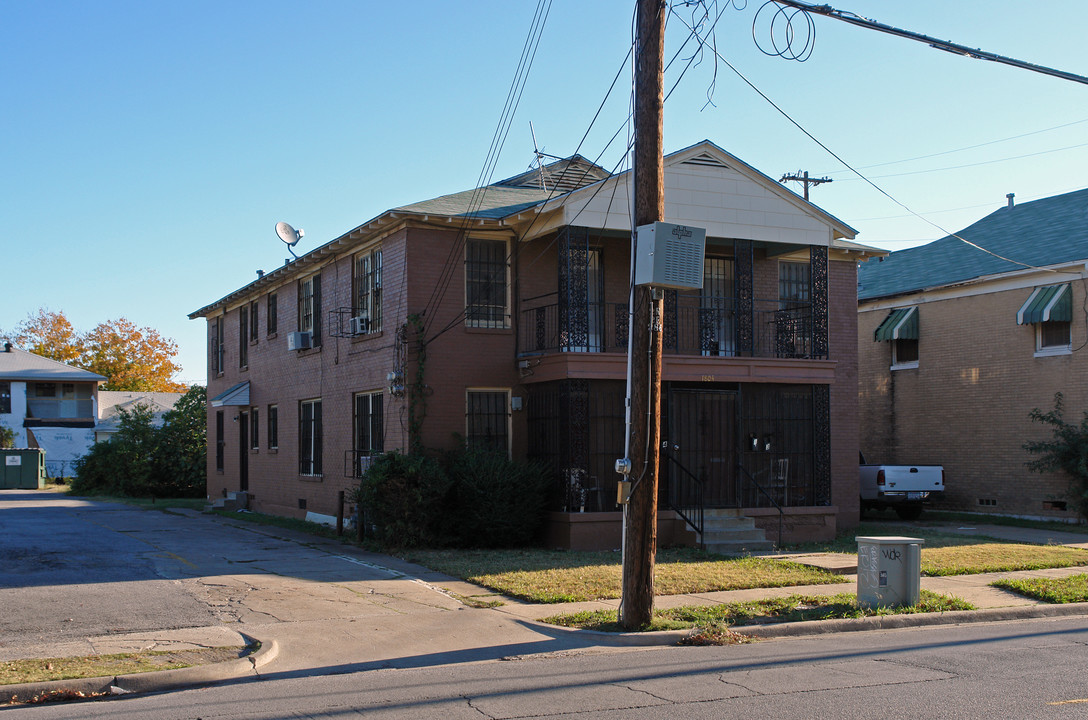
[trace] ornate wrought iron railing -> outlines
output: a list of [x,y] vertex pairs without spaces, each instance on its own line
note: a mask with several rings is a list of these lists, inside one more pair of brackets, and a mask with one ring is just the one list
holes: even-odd
[[[781,309],[777,300],[754,300],[747,304],[732,298],[705,298],[682,296],[665,304],[664,351],[670,354],[732,357],[739,356],[774,358],[824,358],[826,354],[819,355],[811,304]],[[518,331],[518,353],[522,355],[556,352],[626,352],[628,331],[628,307],[626,303],[588,303],[578,308],[563,308],[559,302],[540,302],[521,310]],[[750,324],[737,310],[751,306]]]

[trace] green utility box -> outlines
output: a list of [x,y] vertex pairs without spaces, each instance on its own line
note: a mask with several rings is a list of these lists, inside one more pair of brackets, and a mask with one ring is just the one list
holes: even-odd
[[37,448],[29,449],[0,449],[0,489],[44,489],[46,477],[45,464],[45,451]]

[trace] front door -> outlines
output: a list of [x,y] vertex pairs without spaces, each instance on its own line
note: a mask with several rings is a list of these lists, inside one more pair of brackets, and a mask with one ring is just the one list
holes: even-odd
[[736,452],[737,392],[724,390],[670,389],[668,395],[668,413],[666,450],[677,462],[665,461],[663,467],[668,472],[670,499],[675,503],[690,504],[691,489],[685,489],[692,474],[702,482],[704,507],[738,507],[739,503],[736,478]]
[[250,440],[249,435],[249,416],[248,412],[240,412],[239,418],[239,490],[244,492],[248,490],[248,469],[249,447]]

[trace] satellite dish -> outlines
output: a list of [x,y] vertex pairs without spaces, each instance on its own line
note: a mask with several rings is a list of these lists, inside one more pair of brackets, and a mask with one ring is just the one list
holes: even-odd
[[296,230],[289,224],[285,222],[278,222],[276,225],[276,232],[280,239],[290,247],[294,246],[304,234],[303,230]]
[[[276,233],[281,240],[287,245],[292,256],[297,260],[298,257],[293,248],[304,235],[304,230],[300,229],[296,231],[291,225],[285,222],[278,222],[276,225]],[[287,262],[291,262],[288,258]]]

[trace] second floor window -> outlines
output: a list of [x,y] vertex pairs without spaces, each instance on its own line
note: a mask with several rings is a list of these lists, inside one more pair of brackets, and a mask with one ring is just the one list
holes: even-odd
[[211,363],[213,371],[217,375],[223,373],[224,369],[224,361],[225,349],[224,345],[225,335],[225,316],[220,316],[213,321],[213,325],[211,329],[210,344],[211,348]]
[[259,309],[259,303],[256,301],[252,301],[249,306],[250,319],[249,321],[250,329],[249,340],[253,342],[258,341],[259,335]]
[[508,306],[506,241],[471,240],[466,241],[465,275],[466,323],[469,327],[492,328],[503,328],[508,326]]
[[277,293],[270,293],[267,297],[266,318],[267,334],[272,335],[277,333]]
[[353,316],[361,319],[362,326],[360,330],[363,334],[378,332],[382,330],[382,252],[380,248],[356,256],[355,262]]
[[0,414],[11,414],[11,385],[9,381],[0,382]]
[[320,344],[320,323],[321,301],[320,275],[314,275],[300,281],[298,285],[298,331],[312,332],[312,345],[316,347]]
[[779,297],[780,309],[796,309],[808,307],[811,303],[811,276],[809,263],[803,262],[784,262],[779,262]]
[[248,366],[249,318],[248,306],[242,306],[239,310],[239,367],[244,368]]

